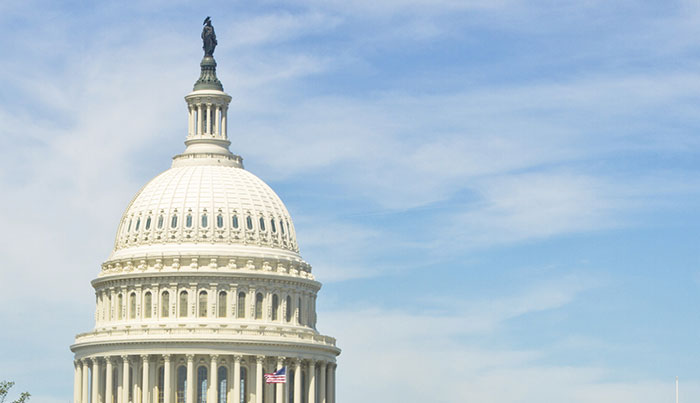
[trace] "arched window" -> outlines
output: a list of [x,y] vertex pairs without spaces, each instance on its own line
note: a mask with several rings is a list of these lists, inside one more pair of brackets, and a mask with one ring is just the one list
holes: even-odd
[[162,294],[161,299],[161,317],[165,318],[169,317],[169,304],[170,306],[169,297],[169,292],[165,290]]
[[219,293],[218,300],[218,317],[224,317],[226,316],[227,304],[227,294],[224,290]]
[[162,215],[161,214],[158,218],[157,224],[157,228],[160,229],[162,229],[164,220]]
[[240,318],[245,318],[245,302],[246,296],[245,292],[239,292],[238,296],[237,307],[237,317]]
[[112,296],[110,295],[109,294],[108,301],[109,305],[107,308],[107,320],[113,320],[114,318],[112,314],[113,304]]
[[179,316],[182,317],[187,317],[188,315],[188,295],[187,291],[183,291],[180,293],[179,308]]
[[273,233],[276,233],[277,231],[275,221],[276,220],[272,219],[270,221],[271,225],[271,229]]
[[295,381],[294,383],[295,372],[292,368],[287,371],[288,375],[288,383],[287,381],[288,389],[288,397],[287,402],[292,403],[300,403],[294,401],[294,389]]
[[291,298],[292,297],[288,296],[286,298],[286,321],[289,322],[291,321],[292,311]]
[[246,217],[246,223],[248,231],[253,229],[253,225],[252,218],[249,216]]
[[257,293],[255,303],[255,319],[262,319],[263,307],[262,308],[263,302],[263,297],[262,293]]
[[140,226],[140,217],[139,217],[136,222],[135,231],[138,231]]
[[187,214],[186,219],[186,226],[187,228],[191,228],[192,226],[192,216],[191,214]]
[[[128,389],[128,399],[129,401],[133,401],[134,395],[134,382],[130,382]],[[134,376],[134,370],[131,366],[128,371],[129,379],[135,379]]]
[[285,232],[284,226],[282,220],[279,221],[281,231],[284,236]]
[[201,220],[201,225],[204,229],[205,228],[208,226],[208,217],[205,212],[205,214],[202,215]]
[[298,303],[296,309],[299,322],[300,325],[303,325],[302,311],[301,307],[302,303],[302,300],[300,296],[298,299]]
[[177,215],[175,214],[173,214],[171,221],[171,228],[176,228],[177,226]]
[[217,214],[217,226],[218,228],[222,228],[223,226],[223,217],[220,213],[218,216]]
[[238,218],[237,215],[233,215],[232,220],[232,224],[235,229],[239,228]]
[[227,398],[228,384],[227,386],[228,373],[227,369],[224,365],[218,368],[218,373],[217,380],[218,378],[217,397],[217,403],[227,403]]
[[[241,395],[237,398],[239,398],[238,402],[244,402],[246,401],[246,397],[248,394],[248,387],[247,389],[248,384],[247,379],[248,379],[247,374],[248,372],[246,367],[241,367],[240,372],[240,380],[239,378],[240,386],[240,391]],[[233,398],[236,399],[236,397]]]
[[151,225],[151,217],[149,216],[146,221],[145,228],[147,230],[149,230]]
[[204,366],[199,366],[197,372],[197,403],[206,403],[207,399],[207,389],[208,377],[207,368]]
[[[164,366],[163,366],[158,367],[157,385],[157,389],[158,393],[157,400],[158,403],[164,403],[164,389],[165,385],[164,380],[165,380],[164,371]],[[117,383],[113,383],[114,386]],[[118,400],[114,400],[112,401],[116,401]],[[112,388],[115,389],[117,388]]]
[[116,309],[117,319],[120,320],[121,320],[123,316],[122,311],[123,313],[123,295],[120,293],[118,296],[117,301],[118,305]]
[[302,370],[301,375],[301,383],[302,387],[300,388],[301,390],[301,402],[299,402],[299,403],[308,401],[308,397],[307,388],[302,385],[307,385],[307,379],[306,372]]
[[127,232],[130,232],[132,223],[132,219],[130,219],[129,222],[127,229]]
[[266,230],[265,225],[265,221],[263,217],[260,217],[259,222],[261,231],[265,231]]
[[131,319],[135,319],[136,315],[136,294],[132,292],[129,297],[129,318]]
[[272,297],[272,320],[274,321],[278,320],[279,302],[278,296],[275,293]]
[[150,291],[145,293],[144,300],[144,311],[143,309],[144,314],[144,318],[151,318],[152,302],[152,295]]
[[202,290],[199,294],[199,317],[207,317],[207,292]]
[[177,384],[176,403],[186,403],[186,393],[187,371],[186,366],[178,366],[177,373]]

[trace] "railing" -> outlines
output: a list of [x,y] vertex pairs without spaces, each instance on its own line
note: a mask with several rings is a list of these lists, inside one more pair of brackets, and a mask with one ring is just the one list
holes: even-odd
[[182,336],[188,340],[219,338],[225,339],[231,337],[242,339],[248,341],[252,340],[271,341],[298,341],[331,346],[335,346],[335,338],[318,334],[312,331],[302,331],[291,329],[270,329],[263,326],[255,328],[238,327],[234,328],[191,326],[180,326],[176,327],[155,327],[137,328],[123,327],[108,329],[99,329],[92,332],[82,333],[76,336],[76,343],[84,343],[96,341],[108,341],[112,339],[132,338],[136,339],[140,338],[146,340],[159,338],[165,336],[170,339]]

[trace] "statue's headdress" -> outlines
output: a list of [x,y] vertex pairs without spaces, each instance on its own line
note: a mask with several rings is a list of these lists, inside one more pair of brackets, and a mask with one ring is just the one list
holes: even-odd
[[211,20],[210,16],[207,16],[203,23],[203,25],[205,25],[211,21]]

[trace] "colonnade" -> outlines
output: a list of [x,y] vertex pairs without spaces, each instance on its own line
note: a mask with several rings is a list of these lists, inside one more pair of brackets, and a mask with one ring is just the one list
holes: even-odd
[[[192,354],[146,354],[142,355],[101,356],[75,360],[74,403],[280,403],[335,403],[335,362],[271,356]],[[276,371],[283,366],[287,366],[287,384],[266,384],[262,374]]]
[[227,139],[227,113],[228,105],[218,104],[210,102],[206,103],[188,104],[189,122],[189,128],[188,132],[189,136],[201,136],[206,135]]

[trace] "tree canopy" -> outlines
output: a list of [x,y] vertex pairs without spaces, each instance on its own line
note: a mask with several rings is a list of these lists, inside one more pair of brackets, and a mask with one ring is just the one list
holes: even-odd
[[[6,399],[10,389],[14,384],[14,382],[8,381],[0,381],[0,403],[4,403]],[[10,403],[24,403],[29,400],[30,394],[27,392],[23,392],[18,398]]]

